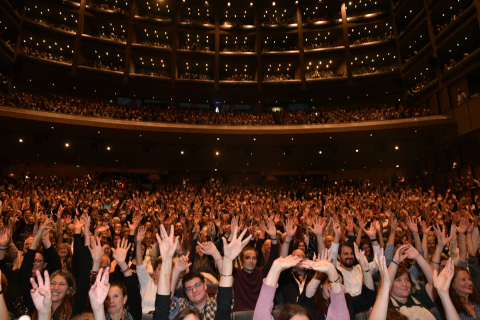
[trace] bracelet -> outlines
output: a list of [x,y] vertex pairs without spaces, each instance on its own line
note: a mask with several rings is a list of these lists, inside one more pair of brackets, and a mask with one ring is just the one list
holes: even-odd
[[0,289],[0,296],[3,292],[2,289],[1,291]]
[[218,261],[223,259],[223,257],[220,258],[216,260],[215,259],[215,263]]
[[289,244],[291,243],[286,241],[283,243]]
[[328,279],[328,283],[338,283],[340,281],[340,277],[338,275],[338,278],[334,281],[333,282],[329,280]]
[[433,263],[439,265],[440,265],[442,264],[434,261],[430,261]]
[[232,275],[233,274],[228,275],[225,275],[221,274],[222,277],[231,277]]
[[363,270],[364,273],[366,273],[370,272],[370,269],[366,269],[368,270]]
[[377,240],[375,237],[374,239],[370,239],[371,243],[372,242],[378,241]]
[[128,271],[129,269],[128,265],[127,268],[125,270],[121,270],[122,273],[124,273]]
[[393,260],[391,261],[396,264],[398,267],[399,265],[399,264]]
[[276,242],[277,238],[272,238],[271,241],[274,241],[275,240]]
[[95,271],[91,270],[91,274],[96,275],[98,274],[98,271]]
[[0,248],[0,251],[6,251],[8,249],[4,248]]
[[6,246],[4,247],[0,247],[0,250],[7,250],[8,247]]

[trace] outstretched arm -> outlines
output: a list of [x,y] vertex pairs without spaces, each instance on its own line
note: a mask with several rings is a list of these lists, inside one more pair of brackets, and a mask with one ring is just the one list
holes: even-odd
[[374,259],[379,269],[382,281],[381,286],[377,294],[377,298],[369,316],[369,320],[386,319],[390,294],[390,290],[392,283],[386,264],[386,260],[384,255],[379,256],[376,251],[374,253]]
[[442,302],[447,320],[460,320],[460,317],[454,306],[450,297],[449,290],[452,279],[454,275],[454,261],[450,258],[447,263],[445,267],[439,275],[437,270],[434,270],[433,283],[434,286],[437,290],[439,296]]

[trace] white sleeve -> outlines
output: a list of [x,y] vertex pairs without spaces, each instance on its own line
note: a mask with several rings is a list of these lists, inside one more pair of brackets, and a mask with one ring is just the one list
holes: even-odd
[[[371,271],[372,275],[378,272],[378,267],[375,262],[376,261],[373,261],[369,263],[369,267]],[[379,257],[381,253],[381,249],[380,246],[372,246],[374,252],[377,252],[377,254]]]
[[137,275],[139,282],[141,288],[143,288],[148,284],[150,277],[147,273],[144,265],[142,264],[136,266]]
[[457,234],[456,229],[452,224],[450,232],[450,235],[454,237],[450,240],[449,246],[450,246],[449,250],[449,254],[451,258],[455,261],[455,265],[457,265],[459,258],[459,256],[457,244]]
[[333,251],[333,253],[332,262],[335,267],[337,267],[337,258],[338,254],[339,244],[333,243],[333,241],[329,250],[328,248],[328,256],[330,256]]

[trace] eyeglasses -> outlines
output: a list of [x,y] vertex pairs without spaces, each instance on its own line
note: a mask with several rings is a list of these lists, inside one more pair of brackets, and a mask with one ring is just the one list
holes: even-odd
[[187,293],[191,293],[195,287],[195,289],[196,289],[200,287],[202,284],[202,282],[198,282],[192,286],[186,288],[185,291]]
[[39,263],[44,262],[44,260],[37,259],[33,261],[35,262],[33,263]]

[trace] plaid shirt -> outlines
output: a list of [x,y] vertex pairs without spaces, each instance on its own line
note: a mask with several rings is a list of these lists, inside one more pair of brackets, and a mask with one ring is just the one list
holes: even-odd
[[[197,309],[194,303],[193,303],[187,299],[183,298],[173,297],[169,312],[169,318],[171,319],[177,315],[180,312],[188,308]],[[204,307],[200,312],[201,316],[202,316],[203,320],[214,320],[217,307],[216,295],[213,297],[208,297]],[[232,297],[231,305],[231,309],[233,312],[234,300]]]

